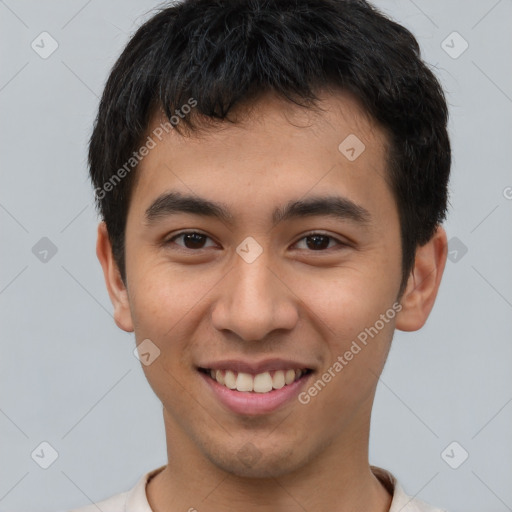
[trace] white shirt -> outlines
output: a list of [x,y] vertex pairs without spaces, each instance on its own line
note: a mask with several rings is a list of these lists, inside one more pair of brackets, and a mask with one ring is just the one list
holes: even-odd
[[[149,504],[146,493],[146,486],[149,480],[165,468],[165,465],[143,475],[132,489],[91,505],[71,510],[70,512],[102,512],[153,512]],[[389,512],[446,512],[446,511],[432,506],[418,499],[408,496],[394,476],[389,472],[383,469],[371,465],[372,472],[379,479],[392,495],[393,497]]]

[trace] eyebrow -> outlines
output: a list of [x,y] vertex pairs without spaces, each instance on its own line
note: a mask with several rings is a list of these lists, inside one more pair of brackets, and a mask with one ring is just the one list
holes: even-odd
[[[317,216],[327,216],[339,219],[352,221],[365,226],[373,220],[369,211],[346,197],[338,196],[315,196],[310,198],[290,201],[282,208],[276,208],[272,215],[272,223],[274,227],[280,222],[292,219]],[[147,209],[145,213],[146,224],[150,225],[167,216],[180,213],[187,213],[206,217],[215,218],[229,225],[234,225],[234,217],[225,204],[213,201],[193,195],[187,195],[177,192],[168,192],[158,197]]]

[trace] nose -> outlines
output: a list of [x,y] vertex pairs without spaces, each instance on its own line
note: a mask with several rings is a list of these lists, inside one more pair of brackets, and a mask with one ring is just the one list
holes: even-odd
[[256,341],[264,339],[276,330],[292,330],[297,323],[298,319],[297,298],[290,289],[286,279],[273,268],[264,251],[256,260],[250,263],[236,255],[233,269],[226,275],[221,286],[221,291],[212,309],[212,321],[215,328],[220,331],[230,331],[245,341]]

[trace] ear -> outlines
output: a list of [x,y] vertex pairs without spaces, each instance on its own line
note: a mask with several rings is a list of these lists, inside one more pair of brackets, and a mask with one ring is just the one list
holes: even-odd
[[439,225],[434,235],[426,244],[417,248],[414,266],[409,277],[406,289],[400,302],[402,307],[396,318],[396,328],[403,331],[414,331],[420,329],[425,323],[433,307],[437,295],[447,258],[447,237],[444,228]]
[[114,319],[118,327],[127,332],[133,332],[134,330],[130,307],[129,308],[128,294],[113,256],[110,240],[105,222],[101,222],[98,226],[98,232],[96,249],[96,253],[102,267],[107,288],[111,301],[114,307]]

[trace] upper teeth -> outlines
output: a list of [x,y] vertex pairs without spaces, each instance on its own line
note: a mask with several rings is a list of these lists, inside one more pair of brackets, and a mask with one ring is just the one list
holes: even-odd
[[286,385],[290,384],[302,376],[307,370],[277,370],[273,372],[264,372],[256,375],[240,372],[234,372],[230,370],[213,370],[209,370],[210,376],[220,384],[232,389],[243,392],[250,392],[265,393],[275,389],[280,389]]

